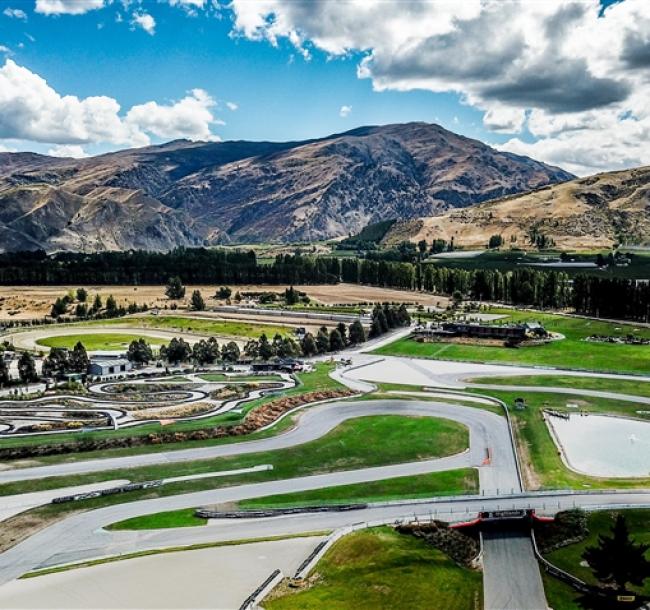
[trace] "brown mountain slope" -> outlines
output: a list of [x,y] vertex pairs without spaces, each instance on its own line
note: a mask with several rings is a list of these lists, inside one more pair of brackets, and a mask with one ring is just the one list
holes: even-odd
[[650,242],[650,166],[629,170],[601,174],[542,188],[533,192],[482,203],[469,209],[451,211],[441,216],[423,218],[396,223],[384,239],[388,244],[407,239],[414,241],[453,238],[457,245],[469,248],[484,248],[491,235],[502,234],[506,246],[511,245],[526,248],[531,248],[531,232],[541,233],[553,239],[558,247],[569,249],[587,249],[610,247],[616,243],[638,244]]
[[411,123],[358,129],[317,140],[284,143],[252,142],[195,143],[183,141],[108,154],[88,159],[56,159],[30,153],[0,154],[0,250],[27,248],[86,250],[143,248],[164,250],[179,245],[208,245],[233,242],[313,240],[342,236],[359,230],[368,223],[389,218],[411,218],[441,213],[450,208],[466,207],[488,199],[525,191],[572,178],[568,173],[525,157],[499,152],[482,143],[451,133],[436,125]]

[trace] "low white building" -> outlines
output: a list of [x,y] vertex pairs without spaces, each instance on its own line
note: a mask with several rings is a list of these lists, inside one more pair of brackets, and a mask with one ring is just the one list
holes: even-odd
[[88,370],[89,375],[99,377],[107,377],[121,375],[126,373],[132,370],[132,363],[126,358],[104,358],[100,359],[91,359]]

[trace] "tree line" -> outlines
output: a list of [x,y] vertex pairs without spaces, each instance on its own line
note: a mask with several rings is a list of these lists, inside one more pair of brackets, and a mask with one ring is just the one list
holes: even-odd
[[510,271],[448,268],[429,263],[349,258],[322,257],[302,254],[280,254],[269,264],[260,264],[253,251],[196,248],[178,248],[168,253],[143,252],[61,253],[49,256],[42,252],[0,254],[0,285],[42,284],[165,284],[172,276],[185,283],[242,284],[310,284],[346,282],[401,289],[420,290],[446,295],[459,294],[462,298],[500,302],[507,304],[559,309],[573,306],[577,312],[597,316],[648,321],[650,300],[648,285],[632,279],[609,279],[587,274],[574,275],[572,279],[562,271],[523,268]]

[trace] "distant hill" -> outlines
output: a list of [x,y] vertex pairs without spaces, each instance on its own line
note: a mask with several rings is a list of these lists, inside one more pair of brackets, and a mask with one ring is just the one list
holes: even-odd
[[570,179],[572,174],[525,157],[497,151],[478,141],[449,132],[436,124],[410,123],[357,129],[317,140],[278,143],[237,141],[216,143],[195,143],[183,140],[159,146],[127,150],[86,159],[63,159],[28,153],[0,153],[0,250],[36,249],[93,251],[131,249],[166,250],[178,245],[193,246],[226,243],[308,241],[357,234],[365,225],[393,218],[405,219],[428,216]]
[[441,216],[420,218],[396,223],[384,238],[384,243],[394,243],[404,240],[454,239],[455,244],[469,248],[485,247],[491,235],[502,234],[505,247],[512,245],[524,248],[532,248],[531,237],[539,233],[552,239],[558,247],[565,249],[581,249],[610,248],[614,243],[641,244],[650,242],[650,166],[635,169],[606,173],[549,186],[528,193],[486,202],[467,209],[450,211]]

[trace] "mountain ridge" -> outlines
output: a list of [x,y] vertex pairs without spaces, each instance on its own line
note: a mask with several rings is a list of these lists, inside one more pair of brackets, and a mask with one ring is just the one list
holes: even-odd
[[89,250],[139,249],[166,250],[173,247],[271,241],[311,241],[347,235],[374,221],[395,217],[407,219],[441,213],[450,208],[467,207],[495,197],[521,192],[572,178],[570,173],[528,158],[495,150],[482,142],[452,133],[437,125],[420,122],[379,126],[366,126],[321,138],[283,142],[251,142],[244,140],[205,143],[178,140],[159,145],[113,152],[82,159],[59,158],[33,153],[0,153],[0,249]]

